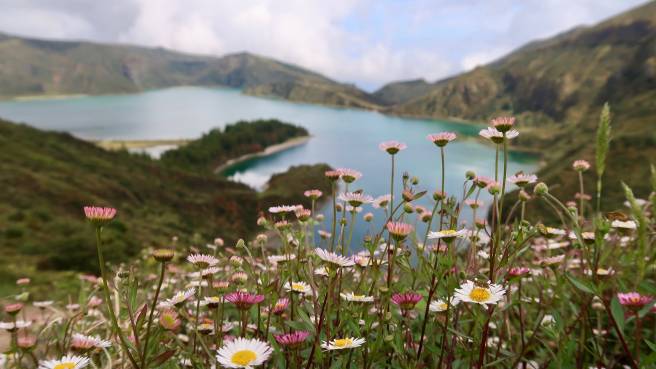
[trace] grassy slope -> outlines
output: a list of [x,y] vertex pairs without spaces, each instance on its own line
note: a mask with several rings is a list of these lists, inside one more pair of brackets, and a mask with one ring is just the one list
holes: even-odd
[[[260,196],[267,199],[268,193],[258,194],[247,186],[228,181],[204,171],[181,170],[164,165],[147,157],[120,152],[109,152],[64,133],[46,132],[0,120],[0,187],[0,244],[4,265],[0,273],[0,287],[23,275],[34,275],[37,268],[64,270],[73,269],[92,272],[96,270],[94,233],[84,219],[81,207],[88,204],[108,205],[119,209],[118,218],[105,232],[108,260],[117,261],[134,254],[143,247],[160,246],[170,243],[173,236],[179,237],[181,242],[192,245],[220,236],[228,242],[254,234],[256,216],[265,205],[260,204]],[[294,192],[297,188],[270,185],[271,189],[281,202],[296,202],[300,194]],[[291,177],[312,187],[322,186],[324,177],[301,178],[298,173]],[[51,279],[54,272],[47,272],[36,278]]]

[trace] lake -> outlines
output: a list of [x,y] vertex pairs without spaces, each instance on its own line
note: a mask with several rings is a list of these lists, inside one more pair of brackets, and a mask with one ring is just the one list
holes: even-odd
[[[66,131],[84,139],[167,139],[194,138],[214,127],[221,127],[236,121],[263,118],[275,118],[306,127],[313,136],[307,143],[272,155],[242,162],[226,171],[226,175],[260,189],[273,173],[281,172],[294,165],[325,162],[334,167],[348,167],[361,171],[364,175],[351,189],[361,189],[375,197],[389,192],[390,157],[378,149],[379,142],[396,139],[407,144],[408,148],[397,155],[397,179],[404,170],[420,179],[420,185],[431,192],[436,189],[440,167],[439,149],[426,139],[427,134],[453,130],[459,138],[447,146],[446,191],[451,194],[462,194],[462,181],[467,170],[472,170],[481,175],[493,176],[495,149],[478,136],[479,126],[443,121],[400,118],[363,110],[336,108],[248,96],[235,89],[192,87],[179,87],[125,95],[89,96],[45,100],[7,101],[0,102],[0,116],[9,120],[23,122],[42,129]],[[527,172],[535,170],[537,163],[536,156],[513,151],[510,155],[509,175],[520,170]],[[361,237],[368,230],[361,219],[354,236]],[[482,199],[489,205],[489,196]],[[471,221],[466,212],[463,218]]]

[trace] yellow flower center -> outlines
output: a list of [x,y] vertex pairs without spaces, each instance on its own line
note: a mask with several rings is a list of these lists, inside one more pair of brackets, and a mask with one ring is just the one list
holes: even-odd
[[366,296],[362,295],[355,295],[354,293],[353,298],[356,299],[362,299]]
[[457,232],[454,230],[446,230],[442,231],[443,235],[447,236],[451,236],[456,234]]
[[470,298],[478,303],[486,301],[491,297],[491,294],[487,289],[479,287],[474,287],[476,288],[473,288],[469,295]]
[[242,350],[237,352],[232,356],[231,361],[233,364],[245,366],[250,364],[252,362],[257,358],[257,356],[255,352],[251,350]]
[[292,283],[292,290],[299,292],[301,292],[305,290],[305,286],[299,283]]
[[447,308],[447,304],[443,302],[443,303],[438,304],[437,306],[439,310],[446,310]]
[[76,366],[77,365],[73,362],[64,362],[56,365],[55,365],[53,369],[74,369]]
[[350,338],[345,338],[341,339],[335,339],[334,341],[334,345],[338,347],[345,347],[350,346],[353,342],[354,341]]

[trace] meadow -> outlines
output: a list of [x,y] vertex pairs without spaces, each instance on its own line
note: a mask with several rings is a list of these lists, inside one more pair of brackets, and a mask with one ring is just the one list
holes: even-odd
[[[85,368],[430,368],[646,368],[656,364],[656,286],[654,272],[656,214],[656,170],[651,166],[650,191],[642,200],[625,184],[626,208],[610,212],[603,210],[607,154],[612,136],[610,109],[606,105],[599,118],[593,163],[573,157],[567,174],[579,191],[572,199],[558,199],[534,173],[508,173],[508,144],[520,134],[512,117],[495,117],[479,136],[496,147],[492,177],[446,171],[450,143],[458,138],[454,132],[439,132],[411,145],[434,145],[437,179],[425,184],[396,166],[396,157],[404,154],[406,143],[386,140],[378,148],[390,161],[385,173],[361,173],[352,168],[325,169],[330,191],[299,187],[308,201],[305,206],[292,203],[273,203],[257,220],[258,236],[228,243],[220,237],[192,242],[184,235],[142,251],[124,263],[106,263],[104,258],[114,252],[105,239],[106,231],[127,209],[89,205],[78,211],[89,222],[81,231],[95,237],[100,275],[81,274],[78,293],[57,301],[40,294],[37,301],[31,292],[38,287],[25,277],[16,281],[18,293],[4,305],[0,327],[10,339],[0,362],[4,368],[80,369]],[[375,198],[357,186],[363,174],[386,178],[390,193]],[[363,240],[352,237],[354,224],[384,218],[384,227],[371,227]],[[444,193],[446,177],[462,179],[462,192]],[[314,209],[323,201],[333,205],[332,217],[317,214]],[[491,214],[480,212],[483,192],[492,195]],[[596,174],[593,193],[584,181],[592,171]],[[432,198],[431,208],[414,205],[421,198]],[[472,208],[472,218],[460,216],[464,208]],[[416,232],[419,222],[427,223],[427,232]],[[529,214],[534,209],[546,209],[547,214]],[[532,219],[549,219],[546,225]],[[514,203],[506,202],[512,191]]]

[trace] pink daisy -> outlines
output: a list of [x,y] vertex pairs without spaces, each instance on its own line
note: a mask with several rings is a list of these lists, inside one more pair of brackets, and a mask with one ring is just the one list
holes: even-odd
[[439,132],[441,133],[433,134],[429,134],[427,137],[428,140],[432,142],[437,146],[440,147],[444,147],[450,142],[456,139],[456,134],[452,132]]
[[106,224],[110,222],[115,216],[118,211],[114,208],[108,207],[86,206],[83,208],[86,217],[91,223],[97,226],[101,226]]
[[309,337],[310,333],[305,331],[297,331],[291,333],[276,335],[274,337],[278,344],[288,349],[296,349],[300,347],[305,341]]
[[391,155],[394,155],[398,153],[398,152],[407,148],[406,144],[398,142],[399,141],[387,141],[379,144],[379,149],[386,152]]
[[261,303],[264,299],[264,295],[252,294],[245,292],[240,292],[238,291],[225,295],[225,300],[230,302],[234,304],[237,308],[241,310],[245,310],[249,309],[252,305]]
[[393,303],[397,305],[403,310],[409,310],[413,308],[418,302],[422,300],[422,295],[414,292],[406,292],[404,293],[396,293],[392,295],[391,299]]

